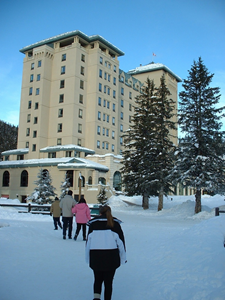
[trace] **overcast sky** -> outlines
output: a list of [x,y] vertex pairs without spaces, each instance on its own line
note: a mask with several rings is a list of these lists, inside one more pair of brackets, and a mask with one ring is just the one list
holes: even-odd
[[[0,0],[0,100],[1,104],[0,119],[14,125],[18,125],[23,63],[24,54],[18,51],[26,46],[50,37],[70,31],[79,30],[88,35],[100,35],[124,52],[126,54],[119,58],[120,68],[126,72],[140,65],[151,63],[155,52],[154,62],[164,64],[182,79],[187,79],[188,71],[195,60],[201,56],[210,73],[215,73],[212,85],[220,87],[222,96],[219,107],[225,105],[225,0],[159,0],[155,1],[149,0],[116,0],[112,1],[106,0],[42,0],[36,1]],[[179,83],[179,91],[182,90],[182,83]]]

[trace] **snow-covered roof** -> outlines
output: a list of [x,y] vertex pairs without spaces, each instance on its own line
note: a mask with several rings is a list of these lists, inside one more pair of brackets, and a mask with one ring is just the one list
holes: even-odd
[[3,152],[0,154],[4,156],[8,155],[12,155],[27,154],[29,152],[29,148],[20,148],[22,149],[18,149],[8,150]]
[[63,145],[51,146],[40,149],[40,152],[47,152],[62,151],[73,150],[79,152],[84,152],[90,154],[94,154],[95,152],[96,151],[87,148],[72,144],[67,144],[69,145]]
[[24,53],[36,47],[38,47],[46,44],[50,44],[54,42],[58,41],[75,36],[78,36],[84,40],[89,43],[96,41],[98,41],[108,47],[116,53],[116,54],[121,56],[124,55],[124,51],[123,53],[119,48],[116,47],[101,36],[99,35],[95,35],[89,36],[78,30],[74,30],[76,31],[72,31],[58,35],[52,37],[47,39],[42,40],[33,44],[27,46],[21,49],[20,52]]
[[61,158],[51,158],[35,159],[21,160],[5,161],[1,161],[0,163],[0,167],[1,169],[10,168],[24,167],[29,167],[46,166],[57,165],[61,163],[69,163],[74,161],[74,156],[73,158],[69,157],[65,157]]
[[159,70],[163,70],[171,74],[178,82],[182,82],[182,79],[173,72],[166,66],[160,63],[151,63],[146,65],[137,67],[136,68],[129,71],[126,73],[133,75],[143,73],[155,71]]
[[75,158],[74,161],[74,163],[62,163],[58,165],[58,168],[71,168],[75,169],[84,168],[89,168],[105,172],[108,172],[109,170],[109,168],[96,162],[94,162],[90,160],[82,158]]

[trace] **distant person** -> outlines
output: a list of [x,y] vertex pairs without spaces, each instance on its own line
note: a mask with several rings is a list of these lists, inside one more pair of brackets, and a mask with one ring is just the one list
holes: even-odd
[[101,298],[102,284],[104,281],[104,300],[111,300],[112,292],[113,279],[115,274],[116,269],[122,264],[126,263],[126,253],[124,235],[120,225],[121,221],[117,219],[112,217],[111,210],[109,206],[105,205],[100,208],[100,215],[94,218],[88,222],[89,228],[87,240],[86,245],[86,260],[90,267],[94,273],[94,300],[97,300]]
[[55,227],[54,230],[58,230],[58,225],[62,230],[62,226],[60,220],[61,213],[61,209],[59,205],[60,201],[59,203],[59,198],[57,197],[55,197],[55,201],[52,204],[50,210],[50,215],[53,215],[53,222]]
[[72,213],[75,214],[76,221],[77,225],[76,232],[74,238],[76,241],[82,226],[83,237],[83,240],[86,241],[86,223],[91,219],[90,210],[87,204],[86,205],[86,200],[83,198],[81,198],[78,204],[75,205],[72,209]]
[[68,238],[71,239],[72,239],[72,231],[73,215],[71,210],[75,205],[76,203],[72,196],[73,193],[70,189],[68,192],[68,195],[66,195],[62,198],[60,202],[60,206],[62,210],[62,214],[63,218],[62,217],[63,223],[63,239],[66,239],[67,227],[68,229]]

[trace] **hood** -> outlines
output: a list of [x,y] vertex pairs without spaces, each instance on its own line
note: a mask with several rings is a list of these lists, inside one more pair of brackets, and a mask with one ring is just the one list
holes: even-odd
[[76,207],[78,210],[82,210],[86,208],[87,206],[87,204],[85,203],[78,203],[76,206]]

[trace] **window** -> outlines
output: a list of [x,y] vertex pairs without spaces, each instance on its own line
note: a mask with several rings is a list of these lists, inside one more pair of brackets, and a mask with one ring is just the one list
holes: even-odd
[[36,144],[33,144],[32,147],[32,151],[35,152],[36,150]]
[[98,100],[98,105],[101,106],[101,97],[99,97]]
[[59,103],[63,103],[64,101],[64,94],[60,94],[59,97]]
[[121,123],[120,128],[120,132],[123,132],[123,125]]
[[121,95],[124,95],[124,89],[125,88],[121,87]]
[[37,74],[37,81],[40,81],[41,75],[39,74]]
[[114,76],[113,80],[113,84],[116,85],[116,78]]
[[65,80],[61,80],[60,83],[60,89],[65,87]]
[[105,142],[102,142],[102,149],[105,149]]
[[84,89],[84,81],[80,80],[80,88],[83,89]]
[[27,187],[28,185],[28,172],[25,170],[24,169],[21,173],[21,177],[20,184],[21,187]]
[[111,78],[110,74],[108,74],[108,80],[110,83]]
[[100,142],[101,141],[97,140],[97,148],[100,149]]
[[33,88],[31,86],[29,89],[29,95],[32,95],[33,92]]
[[123,112],[121,112],[121,120],[123,120]]
[[104,114],[103,112],[103,121],[105,121],[106,117],[105,119],[106,115],[105,112]]
[[108,90],[108,95],[110,95],[110,88],[108,86],[107,92]]
[[85,62],[85,55],[83,54],[81,54],[81,61]]
[[120,145],[124,144],[123,143],[123,139],[124,138],[120,137]]
[[103,130],[102,133],[104,137],[105,135],[105,128],[103,126]]
[[132,99],[132,92],[129,92],[129,99]]
[[78,124],[78,132],[81,133],[82,133],[82,124]]
[[17,155],[17,160],[24,160],[24,155]]
[[118,71],[117,70],[117,68],[115,64],[114,66],[114,72]]
[[28,109],[31,109],[32,103],[32,101],[28,101]]
[[59,109],[58,112],[58,117],[63,117],[63,109]]
[[130,115],[129,117],[129,123],[133,122],[132,121],[132,117]]
[[102,78],[102,71],[103,70],[99,69],[99,77]]
[[108,145],[109,145],[106,141],[106,150],[108,150]]
[[124,76],[121,76],[121,82],[124,82]]
[[36,95],[39,95],[40,93],[40,88],[36,88]]
[[34,68],[34,63],[31,63],[31,70],[35,69]]
[[79,118],[81,118],[83,117],[83,110],[81,109],[79,109],[79,116],[78,114]]
[[114,152],[114,144],[112,144],[112,152]]
[[27,123],[29,123],[30,122],[31,114],[28,114],[27,117]]
[[106,129],[106,135],[108,138],[109,134],[109,129]]
[[112,131],[112,139],[115,139],[115,131]]
[[66,151],[66,157],[71,157],[72,155],[72,151]]
[[104,86],[104,93],[106,93],[106,86]]
[[107,121],[109,124],[109,115],[107,115]]
[[66,61],[66,54],[62,54],[62,61]]
[[83,95],[80,94],[79,97],[79,103],[83,104]]
[[124,100],[121,99],[121,107],[124,107]]
[[80,74],[83,75],[84,75],[84,68],[85,67],[81,66]]
[[37,136],[37,131],[35,131],[37,130],[33,131],[33,138],[36,138]]
[[35,109],[36,111],[39,107],[39,103],[37,101],[35,104]]
[[106,100],[104,98],[103,105],[105,108],[106,106]]
[[97,134],[100,135],[101,134],[101,130],[100,126],[97,126]]
[[111,69],[111,65],[112,64],[108,63],[108,68]]
[[113,90],[113,98],[116,98],[116,92],[117,91]]
[[32,73],[30,76],[30,82],[33,82],[34,75]]
[[26,131],[26,136],[29,136],[30,134],[30,128],[27,128]]
[[66,178],[68,178],[69,179],[70,187],[73,187],[73,177],[74,171],[73,170],[70,170],[66,171]]
[[112,125],[115,125],[115,117],[112,117]]
[[38,117],[34,117],[34,124],[37,124],[38,122]]
[[77,143],[79,147],[80,145],[81,147],[81,139],[78,139]]
[[101,120],[101,113],[102,112],[98,111],[98,120]]
[[110,107],[110,103],[111,102],[107,101],[107,106],[108,110]]
[[107,80],[107,73],[105,71],[104,75],[104,79]]
[[62,145],[62,140],[63,139],[59,138],[57,140],[57,145]]
[[3,179],[2,186],[4,187],[9,186],[10,176],[9,172],[8,171],[4,171],[3,175]]
[[129,104],[129,110],[132,111],[132,104]]
[[103,64],[103,59],[104,58],[100,57],[100,64]]
[[29,142],[26,142],[26,148],[29,148]]
[[56,152],[49,152],[48,154],[48,158],[56,158]]
[[113,104],[113,110],[115,113],[115,106],[116,106],[114,102]]
[[38,62],[38,67],[41,67],[42,63],[42,61],[40,59]]
[[62,123],[59,123],[58,126],[57,132],[58,130],[58,132],[62,132]]
[[66,67],[64,66],[62,66],[61,69],[61,75],[64,74],[65,74]]

